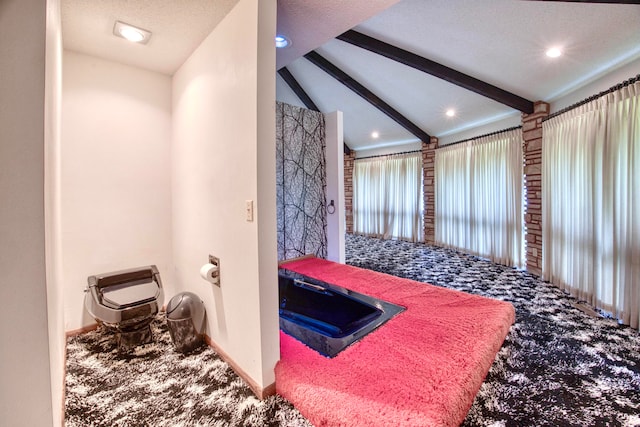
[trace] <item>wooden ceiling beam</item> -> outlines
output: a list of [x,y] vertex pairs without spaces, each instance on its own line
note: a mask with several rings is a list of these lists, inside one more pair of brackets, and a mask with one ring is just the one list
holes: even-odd
[[278,73],[288,85],[292,89],[296,95],[303,103],[307,108],[316,111],[320,111],[319,109],[313,101],[304,90],[288,69],[284,67],[277,71]]
[[316,52],[313,51],[305,55],[305,58],[339,81],[371,104],[418,138],[425,143],[429,143],[430,139],[429,135],[376,95],[368,89]]
[[[320,112],[319,108],[316,105],[306,92],[287,68],[284,67],[277,71],[278,73],[292,90],[308,109],[315,111]],[[344,153],[348,155],[351,154],[351,150],[346,143],[343,142],[343,149]]]
[[533,102],[485,82],[405,50],[353,30],[349,30],[336,38],[338,39],[386,57],[434,76],[489,98],[525,113],[529,114],[533,112]]

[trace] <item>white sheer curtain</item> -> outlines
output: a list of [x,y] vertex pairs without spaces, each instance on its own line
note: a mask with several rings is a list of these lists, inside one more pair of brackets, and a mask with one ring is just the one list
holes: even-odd
[[488,258],[495,262],[511,266],[521,266],[523,262],[523,236],[522,199],[523,185],[522,132],[520,128],[476,139],[449,147],[444,147],[436,150],[435,167],[435,181],[436,241],[443,246],[456,248]]
[[636,82],[544,122],[543,127],[543,277],[581,299],[612,314],[622,322],[638,329],[640,324],[640,82]]
[[354,233],[384,238],[397,238],[416,242],[423,240],[423,199],[422,176],[422,157],[420,152],[355,160],[353,174],[353,213]]

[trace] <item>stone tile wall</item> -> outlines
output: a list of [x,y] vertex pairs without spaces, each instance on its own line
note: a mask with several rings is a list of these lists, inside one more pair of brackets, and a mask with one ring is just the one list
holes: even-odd
[[435,163],[435,151],[438,146],[438,138],[432,136],[429,143],[422,142],[423,179],[424,211],[424,241],[429,244],[435,244],[435,175],[434,171]]
[[542,178],[542,119],[549,115],[549,104],[538,100],[534,105],[534,112],[530,114],[522,114],[524,169],[524,182],[526,193],[526,202],[524,219],[525,227],[526,269],[534,274],[541,275],[542,271]]
[[351,150],[350,154],[344,154],[344,183],[345,205],[345,227],[346,233],[353,234],[353,172],[355,156],[355,151]]

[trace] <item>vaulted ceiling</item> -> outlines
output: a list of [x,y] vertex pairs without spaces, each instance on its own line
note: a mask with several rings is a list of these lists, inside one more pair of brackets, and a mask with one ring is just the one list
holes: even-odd
[[[287,81],[294,80],[321,112],[343,110],[345,139],[350,148],[358,150],[416,142],[428,135],[443,137],[486,123],[510,121],[518,125],[521,112],[529,112],[533,101],[542,100],[551,102],[618,67],[640,58],[640,5],[581,2],[494,0],[402,0],[305,55],[286,64],[286,70],[280,69],[277,84],[277,100],[297,105],[306,105],[282,76],[289,74]],[[564,54],[557,58],[548,58],[544,52],[551,47],[559,47]],[[456,110],[453,118],[444,114],[449,109]],[[296,45],[295,36],[284,32]],[[375,130],[377,138],[370,136]]]
[[[277,100],[305,107],[290,85],[293,80],[320,112],[343,111],[345,140],[355,150],[414,143],[427,135],[443,138],[485,123],[519,122],[520,112],[530,101],[543,100],[550,102],[623,65],[640,63],[640,5],[611,1],[439,0],[278,0],[278,32],[291,38],[292,46],[277,51]],[[61,0],[63,44],[68,49],[171,75],[239,0],[105,0],[88,2],[84,0]],[[121,20],[153,31],[151,42],[143,46],[131,44],[112,35],[114,20]],[[561,48],[564,55],[553,60],[545,56],[545,50],[553,46]],[[388,58],[399,51],[405,63]],[[365,42],[374,46],[373,51],[357,46]],[[444,114],[449,108],[457,111],[452,118]],[[379,132],[379,138],[371,138],[372,131]],[[432,74],[420,70],[426,64]]]

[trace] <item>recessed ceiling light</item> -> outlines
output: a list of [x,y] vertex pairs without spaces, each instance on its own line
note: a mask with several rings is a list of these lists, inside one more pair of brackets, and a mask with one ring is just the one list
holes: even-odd
[[276,35],[275,40],[275,44],[277,48],[285,48],[291,45],[291,41],[285,36],[281,35]]
[[379,132],[375,131],[374,130],[371,134],[371,137],[375,139],[377,139],[379,136]]
[[151,36],[151,32],[125,23],[120,21],[116,21],[113,30],[114,35],[121,37],[129,41],[140,44],[146,44],[149,40]]
[[556,58],[560,56],[561,56],[562,53],[560,49],[556,47],[552,48],[551,48],[546,51],[546,55],[551,58]]
[[446,116],[450,117],[454,117],[455,115],[455,110],[453,109],[449,109],[445,112]]

